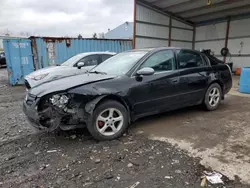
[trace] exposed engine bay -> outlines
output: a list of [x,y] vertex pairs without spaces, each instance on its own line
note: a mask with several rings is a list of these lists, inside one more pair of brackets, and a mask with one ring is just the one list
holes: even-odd
[[51,96],[51,95],[46,97],[41,100],[38,106],[38,111],[39,123],[43,126],[49,131],[53,131],[59,127],[64,130],[67,130],[81,126],[82,128],[84,125],[84,114],[83,109],[82,111],[80,107],[81,103],[77,103],[72,100],[72,95],[66,94],[56,94]]

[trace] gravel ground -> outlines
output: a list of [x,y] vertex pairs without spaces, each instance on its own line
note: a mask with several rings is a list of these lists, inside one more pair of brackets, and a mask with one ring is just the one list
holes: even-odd
[[[81,130],[51,134],[37,132],[31,129],[22,112],[22,101],[26,90],[22,87],[16,87],[12,88],[4,84],[0,85],[0,129],[0,187],[16,187],[20,188],[25,187],[62,187],[73,188],[77,187],[106,188],[111,187],[120,188],[151,188],[155,187],[160,188],[180,188],[189,187],[191,188],[200,187],[202,172],[206,169],[200,163],[198,158],[189,157],[186,152],[178,149],[173,145],[163,142],[150,140],[141,133],[137,133],[133,131],[116,140],[104,142],[98,142],[92,139],[85,130]],[[240,184],[239,180],[233,181],[229,181],[225,176],[223,179],[227,188],[233,187],[238,188],[250,186]],[[213,187],[223,187],[224,185],[210,186]]]

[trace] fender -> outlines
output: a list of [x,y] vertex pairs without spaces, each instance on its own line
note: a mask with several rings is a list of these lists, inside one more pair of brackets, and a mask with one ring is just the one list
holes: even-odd
[[129,124],[131,121],[131,115],[130,111],[131,112],[129,107],[125,100],[120,97],[116,95],[104,95],[100,96],[88,102],[85,106],[85,110],[88,114],[92,115],[95,108],[98,103],[102,100],[106,98],[113,99],[118,101],[122,103],[125,107],[128,112],[129,116]]

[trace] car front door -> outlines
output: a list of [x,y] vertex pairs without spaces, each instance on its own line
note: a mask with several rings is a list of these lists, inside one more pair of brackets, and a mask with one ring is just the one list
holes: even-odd
[[174,54],[173,50],[169,49],[170,50],[165,50],[159,51],[153,54],[149,57],[137,68],[135,72],[143,68],[148,67],[153,68],[155,72],[153,75],[145,76],[135,76],[134,80],[135,79],[137,83],[137,86],[133,88],[131,93],[133,100],[134,107],[134,111],[137,115],[141,116],[158,113],[160,112],[169,110],[174,108],[178,98],[176,94],[179,80],[179,72],[176,68],[176,63]]
[[207,61],[203,58],[202,59],[202,55],[198,52],[190,50],[177,50],[176,52],[178,63],[179,73],[180,71],[179,90],[180,94],[179,97],[180,104],[184,106],[193,105],[200,103],[203,99],[208,85],[209,79],[209,74],[211,70],[211,67]]

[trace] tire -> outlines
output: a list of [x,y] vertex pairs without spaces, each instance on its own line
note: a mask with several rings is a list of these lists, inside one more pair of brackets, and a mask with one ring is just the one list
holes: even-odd
[[215,83],[213,84],[211,84],[207,90],[205,95],[204,102],[205,107],[208,111],[212,111],[216,110],[219,106],[222,98],[222,90],[219,84]]
[[[129,123],[128,119],[129,119],[128,113],[125,107],[120,103],[116,101],[112,100],[108,100],[99,104],[94,111],[87,124],[87,128],[91,135],[97,140],[103,141],[104,140],[110,140],[115,139],[119,137],[125,132],[127,128]],[[112,116],[111,118],[111,114],[113,114]],[[105,130],[105,132],[102,131]]]

